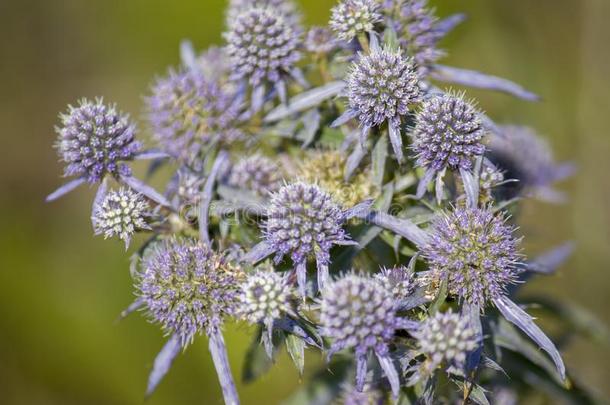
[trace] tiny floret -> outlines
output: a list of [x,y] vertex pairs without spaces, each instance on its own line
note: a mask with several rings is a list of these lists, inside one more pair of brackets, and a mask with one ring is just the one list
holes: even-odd
[[343,0],[331,10],[331,18],[329,24],[331,28],[340,40],[345,41],[350,41],[360,34],[374,31],[374,28],[377,23],[381,22],[382,18],[379,5],[375,0]]
[[66,164],[64,172],[65,176],[73,176],[84,177],[90,183],[100,182],[107,173],[118,178],[119,175],[130,176],[132,172],[125,162],[133,159],[141,149],[141,144],[135,140],[135,125],[131,123],[128,115],[118,112],[115,106],[104,104],[100,98],[94,102],[84,99],[79,102],[77,107],[69,106],[68,112],[60,115],[61,125],[56,130],[58,137],[56,147],[61,158]]
[[474,107],[460,96],[446,94],[435,96],[425,101],[421,109],[417,114],[415,127],[413,133],[413,143],[412,147],[418,166],[437,171],[447,168],[454,170],[462,169],[472,170],[474,158],[483,154],[485,150],[482,140],[484,132],[479,114]]
[[424,321],[420,329],[415,334],[421,351],[431,360],[434,367],[444,364],[462,369],[465,364],[467,354],[478,346],[478,341],[475,332],[468,324],[468,318],[450,310],[444,313],[438,312]]
[[240,269],[234,266],[223,256],[213,251],[208,246],[194,240],[172,238],[161,242],[153,246],[143,259],[142,270],[137,279],[137,289],[145,304],[152,319],[161,324],[166,333],[174,333],[179,336],[183,345],[190,343],[197,333],[204,332],[209,334],[219,329],[227,315],[234,315],[238,298],[238,287],[243,275]]
[[387,344],[394,335],[396,327],[396,312],[394,306],[394,299],[391,292],[377,281],[366,277],[355,275],[348,275],[331,283],[328,288],[323,291],[320,311],[320,319],[323,335],[332,340],[331,353],[348,348],[354,348],[358,354],[364,354],[370,349],[380,353],[387,353]]
[[258,154],[256,154],[241,160],[231,169],[228,182],[231,186],[248,190],[262,196],[266,196],[270,193],[277,192],[282,184],[282,178],[280,169],[277,164],[270,159]]
[[240,299],[240,307],[239,311],[242,317],[251,323],[263,323],[269,326],[274,320],[278,319],[283,315],[291,311],[291,301],[293,294],[291,289],[286,282],[285,278],[282,274],[271,271],[264,271],[260,270],[248,276],[246,280],[242,285]]
[[195,158],[203,150],[213,145],[220,144],[229,144],[243,138],[244,134],[237,125],[239,113],[239,107],[233,103],[233,95],[222,88],[216,82],[206,79],[201,72],[194,69],[184,69],[178,72],[170,71],[167,77],[159,79],[152,88],[152,95],[147,98],[147,115],[153,131],[153,135],[163,150],[174,157],[189,161]]
[[92,222],[93,222],[95,234],[103,234],[105,238],[117,236],[125,242],[126,247],[128,247],[133,233],[138,229],[150,229],[146,222],[145,217],[149,215],[150,206],[142,195],[136,193],[129,189],[122,188],[117,191],[111,191],[98,203],[94,205]]
[[284,15],[275,11],[270,7],[254,7],[242,12],[237,17],[235,23],[225,35],[227,43],[227,51],[232,63],[232,77],[237,80],[242,79],[247,79],[251,85],[256,87],[266,81],[275,83],[279,81],[294,68],[300,58],[300,54],[297,48],[300,44],[299,30],[287,21]]
[[519,239],[514,236],[514,227],[508,224],[502,214],[496,214],[485,208],[458,208],[437,218],[432,227],[430,242],[421,251],[428,262],[432,271],[437,273],[441,278],[447,280],[450,293],[471,304],[478,305],[482,310],[488,301],[505,295],[507,286],[516,282],[520,264]]

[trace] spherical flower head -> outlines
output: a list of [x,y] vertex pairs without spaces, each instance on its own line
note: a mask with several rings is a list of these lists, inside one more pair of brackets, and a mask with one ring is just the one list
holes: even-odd
[[396,312],[394,306],[394,299],[391,292],[376,280],[362,276],[351,274],[332,282],[322,293],[320,320],[322,327],[322,334],[332,340],[331,352],[349,348],[355,349],[358,354],[364,354],[370,349],[379,354],[387,353],[387,344],[394,334],[396,327]]
[[330,248],[334,244],[345,242],[349,239],[342,227],[344,220],[344,214],[340,206],[333,201],[332,196],[315,185],[299,182],[283,186],[277,193],[273,194],[267,211],[267,219],[264,233],[267,243],[271,245],[278,258],[290,253],[292,260],[296,263],[303,263],[310,256],[314,255],[319,260],[327,262]]
[[194,240],[186,239],[167,239],[153,246],[143,260],[142,271],[138,276],[136,288],[143,299],[152,319],[161,324],[166,333],[176,333],[184,345],[190,343],[196,334],[205,331],[209,333],[220,327],[225,317],[235,313],[238,296],[238,286],[243,276],[241,270],[229,263],[225,257],[213,251],[210,247]]
[[357,36],[357,35],[373,31],[375,24],[381,22],[382,18],[379,6],[375,0],[343,0],[331,9],[331,18],[329,24],[331,28],[335,33],[338,39],[349,42]]
[[299,164],[297,177],[306,182],[317,184],[332,195],[334,199],[343,206],[352,206],[368,198],[374,198],[379,195],[379,191],[373,184],[368,172],[362,170],[355,172],[347,183],[344,178],[346,159],[339,151],[333,150],[328,151],[314,151],[307,153],[303,160]]
[[141,194],[136,193],[129,189],[121,188],[121,189],[107,193],[101,201],[94,205],[92,221],[94,225],[95,234],[103,234],[105,238],[117,236],[125,242],[126,247],[128,247],[132,235],[138,229],[150,229],[146,222],[145,218],[149,215],[150,206]]
[[258,154],[256,154],[241,160],[231,169],[228,182],[231,186],[248,190],[262,196],[266,196],[270,193],[278,191],[282,184],[282,180],[281,171],[277,164],[270,159]]
[[402,56],[399,50],[395,51],[387,49],[383,49],[367,55],[362,55],[354,65],[347,79],[349,108],[357,114],[361,125],[368,127],[380,126],[386,119],[396,126],[400,125],[400,117],[406,115],[409,111],[409,105],[420,100],[420,90],[418,77],[412,60]]
[[201,200],[201,196],[205,178],[189,169],[184,168],[178,171],[178,178],[175,193],[181,204],[197,205]]
[[413,140],[412,149],[419,166],[439,171],[445,168],[453,170],[472,170],[474,158],[483,154],[485,150],[482,140],[484,132],[479,114],[474,107],[460,96],[445,94],[425,100],[421,109],[417,114],[415,127],[413,133]]
[[413,57],[420,70],[425,70],[446,54],[437,48],[438,42],[444,37],[444,31],[437,29],[438,18],[435,15],[433,10],[429,8],[427,0],[385,0],[383,9],[397,34],[400,46],[404,48],[408,55]]
[[283,275],[272,271],[262,271],[260,270],[248,276],[246,280],[241,286],[240,305],[240,313],[249,323],[257,323],[261,322],[268,324],[272,322],[291,310],[291,300],[293,296],[293,291],[287,284]]
[[429,317],[422,325],[419,331],[415,333],[421,351],[429,357],[435,366],[443,363],[459,368],[463,368],[466,360],[467,354],[471,351],[477,348],[479,342],[475,332],[468,324],[468,318],[455,313],[450,310],[444,313],[438,312],[433,316]]
[[297,6],[294,1],[288,0],[230,0],[228,9],[227,10],[227,26],[231,26],[235,24],[240,14],[253,8],[268,8],[281,15],[286,19],[288,23],[294,26],[299,24],[300,20],[300,17]]
[[363,391],[359,391],[356,387],[350,384],[343,384],[340,396],[336,402],[333,402],[334,405],[381,405],[385,403],[385,398],[382,391],[368,386],[364,387]]
[[129,176],[131,172],[130,168],[123,162],[132,160],[141,148],[141,144],[135,140],[135,127],[130,121],[128,116],[117,111],[115,106],[104,104],[101,98],[93,102],[82,98],[77,107],[69,106],[68,112],[60,115],[61,125],[55,129],[59,137],[56,146],[59,156],[66,164],[64,172],[65,176],[84,176],[89,183],[96,183],[101,181],[106,174],[110,174],[114,176],[124,175]]
[[202,73],[193,69],[184,69],[178,72],[170,71],[168,76],[158,80],[152,88],[152,95],[147,98],[147,112],[154,136],[163,150],[174,157],[189,161],[193,159],[204,149],[212,145],[221,144],[230,144],[244,137],[244,133],[236,126],[239,115],[239,107],[233,103],[233,95],[227,92],[216,83],[205,78]]
[[397,266],[390,268],[384,268],[380,270],[382,271],[374,276],[376,280],[390,290],[393,296],[397,300],[403,300],[410,296],[415,290],[417,286],[414,273],[405,266]]
[[232,77],[237,80],[247,79],[252,86],[257,86],[266,81],[273,83],[278,82],[295,67],[300,58],[300,54],[297,49],[300,44],[299,30],[289,23],[281,13],[274,12],[271,7],[255,7],[247,10],[238,15],[234,24],[225,35],[227,43],[227,51],[232,63]]
[[304,44],[306,50],[317,55],[324,55],[333,51],[338,45],[330,30],[326,27],[314,26],[307,31]]
[[430,242],[422,250],[423,255],[427,260],[432,271],[440,274],[442,278],[447,280],[449,292],[467,302],[479,306],[482,310],[486,303],[505,294],[507,286],[516,282],[520,261],[519,244],[520,240],[513,235],[515,228],[508,224],[502,214],[496,214],[485,208],[457,208],[451,212],[442,215],[433,223]]

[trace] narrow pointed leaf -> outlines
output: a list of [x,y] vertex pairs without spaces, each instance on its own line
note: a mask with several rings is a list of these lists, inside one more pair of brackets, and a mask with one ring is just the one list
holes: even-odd
[[136,161],[137,160],[141,160],[160,159],[165,159],[170,157],[171,156],[164,152],[157,149],[150,149],[139,153],[135,156]]
[[564,263],[574,250],[574,242],[568,241],[536,257],[531,261],[525,264],[526,269],[532,272],[543,274],[551,274],[555,272],[557,268]]
[[419,181],[416,193],[416,198],[421,199],[424,195],[426,193],[428,184],[432,181],[436,173],[437,172],[433,169],[427,169],[423,177]]
[[241,258],[241,261],[247,263],[254,264],[264,259],[274,253],[273,247],[263,240],[256,245]]
[[429,237],[428,233],[420,228],[408,219],[400,218],[377,211],[373,211],[368,217],[370,222],[380,227],[391,231],[403,237],[421,247],[426,245]]
[[259,326],[246,352],[242,371],[241,378],[244,383],[251,383],[257,380],[261,376],[265,374],[273,365],[273,361],[267,354],[264,347],[261,343],[261,341],[266,334],[263,330],[261,325]]
[[373,149],[372,156],[372,182],[378,189],[382,189],[384,177],[386,162],[388,154],[388,142],[387,137],[385,133],[380,136],[375,145]]
[[402,149],[402,142],[399,125],[393,123],[388,124],[389,136],[391,142],[394,153],[398,162],[400,163],[403,161],[404,157]]
[[449,16],[439,21],[434,27],[434,31],[439,32],[445,35],[454,29],[458,25],[462,23],[467,18],[465,14],[461,13],[457,13]]
[[345,219],[358,218],[364,219],[370,214],[373,204],[375,200],[373,199],[368,199],[359,203],[353,207],[345,211],[344,216]]
[[184,66],[188,67],[189,69],[196,70],[198,69],[197,64],[197,60],[195,51],[192,42],[189,40],[183,40],[180,44],[180,57],[182,62]]
[[356,111],[352,109],[348,109],[341,115],[330,124],[330,128],[335,128],[345,124],[346,123],[353,119],[357,117],[358,115],[357,111]]
[[76,188],[81,185],[86,181],[84,177],[79,177],[81,178],[74,179],[63,185],[47,196],[45,200],[46,202],[50,202],[55,200],[70,192]]
[[145,302],[143,298],[142,297],[138,297],[134,302],[130,304],[127,308],[120,313],[118,320],[122,320],[135,311],[144,306]]
[[170,202],[162,195],[153,188],[140,180],[134,177],[130,176],[121,176],[120,178],[124,183],[130,187],[135,191],[140,193],[159,204],[167,207],[171,207]]
[[365,156],[366,156],[366,152],[361,143],[357,142],[351,154],[347,158],[344,176],[345,181],[347,181],[351,178],[353,174],[360,164]]
[[324,101],[337,95],[345,88],[346,83],[342,81],[335,81],[322,86],[311,89],[300,94],[290,99],[287,105],[281,105],[272,110],[264,119],[265,122],[274,122],[290,116],[294,114],[316,106]]
[[209,224],[209,216],[210,206],[213,196],[214,185],[221,169],[224,166],[228,159],[228,155],[225,151],[221,151],[216,158],[210,173],[204,185],[201,195],[201,200],[199,208],[199,224],[200,240],[208,244],[210,243],[208,224]]
[[300,375],[303,375],[304,367],[304,353],[305,343],[301,339],[294,335],[288,335],[286,338],[286,344],[287,350]]
[[528,101],[537,101],[540,99],[538,95],[528,91],[521,86],[509,80],[491,75],[489,75],[475,71],[440,65],[434,65],[433,69],[430,75],[434,79],[441,81],[477,88],[488,89],[503,92]]
[[397,399],[400,389],[400,381],[398,373],[392,361],[391,357],[387,355],[383,356],[377,356],[380,365],[384,372],[390,384],[392,392],[392,396]]
[[321,116],[318,109],[313,109],[304,114],[302,121],[304,125],[303,132],[301,137],[304,139],[302,147],[305,148],[311,145],[314,141],[317,133],[320,127]]
[[460,169],[460,174],[463,182],[465,194],[466,194],[467,204],[469,208],[475,208],[478,206],[479,192],[479,182],[477,177],[473,175],[473,173],[468,170],[464,169]]
[[96,226],[94,219],[96,215],[95,210],[96,212],[97,207],[101,205],[103,201],[107,194],[108,188],[108,182],[106,178],[104,178],[98,188],[94,199],[92,205],[91,216],[91,220],[94,230]]
[[224,400],[226,405],[239,405],[239,400],[236,388],[230,367],[224,339],[219,329],[214,329],[209,335],[209,349],[218,377],[223,394]]
[[504,317],[520,329],[526,334],[541,348],[549,354],[555,365],[562,379],[565,381],[566,377],[564,364],[560,354],[553,343],[534,322],[533,318],[507,297],[503,296],[493,300],[495,305]]
[[179,353],[181,349],[180,339],[178,335],[174,334],[170,338],[156,357],[154,361],[153,368],[149,376],[146,394],[147,397],[152,394],[162,379],[167,373],[176,357]]

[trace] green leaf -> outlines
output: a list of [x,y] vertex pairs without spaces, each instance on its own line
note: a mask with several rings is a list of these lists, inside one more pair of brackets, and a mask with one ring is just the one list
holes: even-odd
[[374,185],[380,189],[382,187],[383,183],[385,167],[388,154],[388,143],[387,136],[384,132],[379,138],[374,147],[372,154],[372,181]]
[[396,50],[400,48],[398,37],[396,32],[392,27],[388,26],[384,31],[383,40],[384,45],[391,50]]
[[303,340],[294,335],[287,335],[286,338],[286,344],[287,350],[299,373],[301,375],[303,374],[304,366],[304,352],[305,344]]
[[445,278],[441,284],[438,293],[436,297],[432,303],[429,309],[429,312],[430,316],[434,315],[435,313],[439,311],[441,307],[445,302],[447,295],[448,286],[447,285],[447,281]]
[[[242,381],[245,383],[250,383],[255,381],[269,370],[273,364],[273,362],[267,355],[262,344],[260,342],[263,331],[262,330],[262,326],[259,326],[249,347],[246,353],[243,370],[242,371]],[[282,343],[284,339],[283,334],[274,333],[273,337],[274,349],[277,349],[278,345]]]

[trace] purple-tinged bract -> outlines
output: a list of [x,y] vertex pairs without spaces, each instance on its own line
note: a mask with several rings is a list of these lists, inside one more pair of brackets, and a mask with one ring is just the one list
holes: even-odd
[[417,114],[415,127],[413,131],[413,140],[412,149],[418,166],[437,171],[447,168],[454,170],[472,170],[474,159],[484,153],[485,147],[482,142],[484,132],[479,114],[475,108],[462,97],[444,93],[425,100],[421,109]]
[[483,309],[490,300],[505,295],[507,286],[517,281],[521,256],[519,252],[519,239],[514,236],[514,228],[508,224],[502,214],[496,214],[485,208],[457,208],[438,217],[433,225],[429,243],[422,248],[422,252],[429,265],[431,270],[447,280],[449,292],[470,304],[476,305]]
[[159,79],[152,88],[152,95],[147,98],[147,115],[153,130],[153,134],[159,145],[164,151],[173,156],[189,162],[197,156],[201,150],[216,144],[229,144],[244,137],[244,133],[237,126],[239,111],[238,107],[233,103],[233,95],[228,93],[215,82],[205,78],[201,72],[193,69],[183,69],[178,72],[170,71],[167,77]]
[[64,175],[71,176],[84,177],[90,183],[100,182],[107,173],[116,177],[123,175],[127,176],[131,175],[131,170],[125,162],[133,159],[141,149],[141,144],[135,140],[135,125],[131,123],[128,116],[117,111],[115,106],[104,104],[101,98],[94,102],[84,99],[79,102],[77,107],[69,106],[68,112],[60,115],[61,125],[56,128],[58,139],[56,146],[61,159],[66,163]]
[[149,215],[150,206],[142,195],[136,193],[129,189],[122,188],[117,191],[112,191],[105,195],[102,200],[94,205],[92,221],[94,226],[95,235],[102,234],[107,238],[117,236],[125,242],[127,248],[132,236],[136,229],[150,229],[144,218]]
[[301,56],[298,50],[300,43],[300,28],[293,26],[282,14],[275,11],[270,7],[256,7],[244,11],[237,16],[235,23],[225,35],[227,43],[227,51],[232,63],[232,77],[237,80],[246,79],[252,86],[257,87],[267,81],[275,84],[292,71]]
[[420,329],[414,334],[417,339],[420,350],[431,360],[434,367],[443,364],[463,369],[466,360],[467,354],[478,346],[478,340],[475,331],[469,326],[467,317],[459,315],[450,310],[444,313],[438,312],[434,315],[426,319],[422,324]]
[[268,158],[258,154],[240,160],[230,171],[228,182],[231,186],[248,190],[262,196],[266,196],[270,193],[278,191],[282,184],[282,180],[281,171],[277,164]]
[[169,333],[176,333],[180,338],[183,345],[190,343],[196,334],[204,331],[208,334],[220,328],[225,317],[235,313],[238,297],[238,286],[243,274],[240,269],[229,263],[225,257],[211,250],[208,246],[194,240],[173,238],[161,242],[153,246],[143,259],[142,270],[138,276],[136,285],[138,293],[144,302],[152,319],[162,325],[163,329]]
[[329,25],[336,35],[338,39],[349,42],[358,35],[373,31],[376,24],[381,22],[382,18],[379,6],[375,0],[343,0],[332,9]]

